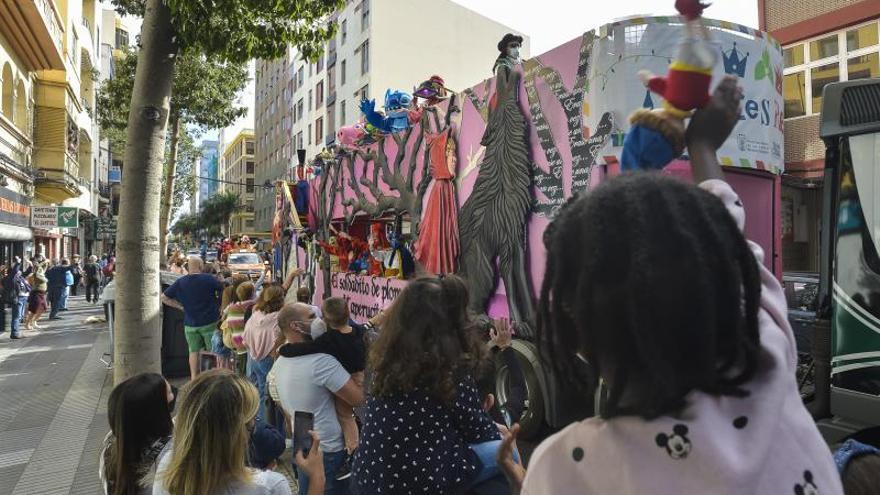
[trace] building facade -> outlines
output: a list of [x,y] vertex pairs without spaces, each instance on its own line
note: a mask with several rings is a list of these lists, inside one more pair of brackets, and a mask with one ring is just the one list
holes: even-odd
[[[98,167],[98,217],[105,223],[115,224],[115,220],[119,213],[119,204],[121,189],[121,175],[123,166],[124,150],[119,143],[112,142],[103,135],[100,140]],[[115,61],[125,50],[129,50],[132,38],[129,28],[114,9],[102,9],[100,32],[100,64],[99,84],[115,77]],[[115,233],[112,229],[99,231],[96,227],[94,234],[96,240],[95,253],[105,253],[115,249]]]
[[230,235],[254,235],[255,162],[254,160],[255,150],[254,131],[250,129],[243,129],[223,148],[223,166],[221,187],[222,191],[231,191],[239,196],[239,205],[230,220],[229,231]]
[[[0,108],[0,224],[0,257],[5,261],[12,252],[27,255],[41,253],[51,257],[85,253],[93,247],[86,228],[98,210],[98,177],[99,135],[95,117],[96,72],[100,64],[99,0],[22,0],[7,3],[0,11],[0,80],[2,84],[2,104]],[[78,208],[78,228],[54,228],[46,230],[30,228],[30,209],[34,206],[65,206]]]
[[[491,76],[492,63],[498,54],[496,45],[505,34],[514,30],[448,0],[349,0],[334,17],[338,27],[336,36],[326,44],[324,55],[315,63],[305,63],[292,47],[284,57],[274,60],[256,60],[255,80],[256,180],[260,185],[283,178],[293,179],[298,150],[304,150],[307,161],[335,142],[337,128],[355,122],[360,116],[359,103],[364,98],[377,99],[377,108],[382,106],[386,88],[408,91],[434,74],[441,75],[450,89],[458,91]],[[274,191],[268,188],[259,188],[255,202],[255,227],[261,231],[270,231],[274,214]],[[430,12],[430,22],[400,22],[400,19],[421,19]],[[525,37],[521,53],[524,58],[529,56],[529,40]]]
[[218,148],[219,142],[212,140],[203,140],[201,144],[201,151],[197,177],[197,182],[198,186],[193,211],[198,211],[201,203],[215,194],[219,189],[219,152]]
[[818,271],[822,176],[824,165],[824,145],[819,136],[819,129],[823,87],[829,83],[866,78],[880,77],[880,23],[880,2],[869,0],[758,0],[760,29],[768,32],[782,44],[784,52],[783,91],[785,106],[785,171],[782,190],[783,220],[783,266],[785,271]]

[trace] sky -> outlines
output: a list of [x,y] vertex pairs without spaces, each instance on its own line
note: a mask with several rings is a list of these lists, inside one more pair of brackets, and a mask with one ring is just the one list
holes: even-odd
[[[531,42],[531,56],[538,55],[579,36],[589,30],[623,17],[655,15],[671,15],[676,13],[673,0],[483,0],[452,0],[452,1],[528,35]],[[703,15],[709,18],[724,20],[756,28],[758,24],[757,0],[715,0]]]

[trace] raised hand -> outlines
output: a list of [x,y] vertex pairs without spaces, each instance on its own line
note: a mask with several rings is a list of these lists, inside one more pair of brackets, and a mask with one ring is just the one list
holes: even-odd
[[492,326],[490,329],[490,341],[500,349],[504,349],[512,344],[512,327],[509,319],[503,318],[496,320],[492,320]]
[[511,493],[519,494],[526,472],[525,468],[521,464],[517,462],[518,452],[516,444],[516,438],[519,432],[520,427],[518,423],[512,426],[509,430],[502,425],[498,426],[502,436],[502,442],[498,451],[496,460],[500,469],[504,473],[507,478],[511,488]]
[[715,90],[708,104],[703,108],[696,111],[690,121],[686,134],[688,148],[706,146],[715,151],[722,146],[738,122],[741,112],[741,102],[743,98],[743,90],[738,85],[737,78],[728,75],[719,84]]

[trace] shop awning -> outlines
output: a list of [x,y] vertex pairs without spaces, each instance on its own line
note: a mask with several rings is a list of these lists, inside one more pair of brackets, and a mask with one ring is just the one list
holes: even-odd
[[0,223],[0,240],[7,241],[23,241],[33,239],[33,234],[30,228]]

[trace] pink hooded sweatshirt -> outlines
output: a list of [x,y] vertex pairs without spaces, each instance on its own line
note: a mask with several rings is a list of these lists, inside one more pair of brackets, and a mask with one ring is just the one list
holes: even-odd
[[[663,417],[650,421],[630,416],[606,420],[596,417],[572,424],[546,440],[536,449],[529,466],[522,493],[530,495],[559,494],[654,494],[695,495],[699,494],[842,495],[842,486],[831,453],[802,402],[795,376],[797,359],[794,336],[787,319],[786,299],[779,281],[762,264],[763,252],[757,244],[748,242],[757,259],[762,283],[759,318],[759,330],[762,353],[756,375],[746,388],[751,394],[744,398],[711,396],[700,392],[692,392],[681,418]],[[738,196],[725,181],[710,179],[699,186],[722,199],[742,231],[746,214]]]

